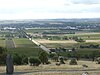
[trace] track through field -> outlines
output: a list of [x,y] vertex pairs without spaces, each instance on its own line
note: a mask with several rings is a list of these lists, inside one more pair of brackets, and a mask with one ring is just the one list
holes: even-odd
[[15,43],[14,45],[13,39],[9,38],[7,38],[6,41],[6,47],[9,48],[15,48]]

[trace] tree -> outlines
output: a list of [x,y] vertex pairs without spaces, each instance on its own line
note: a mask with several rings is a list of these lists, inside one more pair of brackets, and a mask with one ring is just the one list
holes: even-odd
[[26,64],[24,65],[28,64],[28,57],[24,55],[22,59],[22,64]]
[[61,57],[60,60],[60,64],[65,64],[63,57]]
[[22,65],[22,61],[23,57],[20,55],[16,53],[13,55],[14,64],[17,65]]
[[90,59],[91,57],[93,62],[94,61],[96,57],[97,53],[98,52],[94,51],[90,54]]
[[28,64],[28,57],[26,55],[22,54],[15,53],[13,56],[14,64],[17,65],[23,65],[21,64],[25,65]]
[[2,47],[0,47],[0,65],[2,65],[6,63],[6,61],[7,49]]
[[44,64],[48,63],[48,53],[44,51],[41,51],[39,54],[39,58],[43,64]]
[[71,65],[77,65],[77,63],[76,59],[72,58],[74,59],[70,59],[72,60],[68,63]]
[[36,57],[30,57],[29,60],[30,64],[34,66],[39,66],[41,63],[40,59]]
[[58,62],[59,57],[57,53],[50,53],[49,55],[49,59],[50,58],[54,61]]
[[74,48],[72,48],[72,51],[75,52],[77,50]]

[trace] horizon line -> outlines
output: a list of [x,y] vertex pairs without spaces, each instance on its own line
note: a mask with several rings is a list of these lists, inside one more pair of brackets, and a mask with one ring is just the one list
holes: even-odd
[[100,17],[94,18],[89,18],[85,17],[87,18],[47,18],[43,19],[45,18],[36,19],[32,18],[34,19],[29,18],[31,19],[0,19],[0,21],[3,20],[45,20],[58,19],[100,19]]

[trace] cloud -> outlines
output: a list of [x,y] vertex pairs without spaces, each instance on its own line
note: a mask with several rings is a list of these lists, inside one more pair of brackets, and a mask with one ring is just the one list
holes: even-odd
[[100,0],[67,0],[75,4],[100,4]]
[[[77,18],[82,17],[98,17],[100,15],[99,12],[100,14],[100,3],[99,5],[100,1],[98,0],[0,0],[0,18],[4,19],[3,18],[7,19],[5,18],[10,18],[14,19],[14,18],[18,19],[18,18],[20,19],[29,18],[27,19],[32,18],[30,19],[35,18],[70,18],[68,17],[72,18],[70,17],[74,18],[77,17],[75,18],[79,17]],[[98,12],[98,16],[97,15]],[[90,14],[92,15],[89,15]]]

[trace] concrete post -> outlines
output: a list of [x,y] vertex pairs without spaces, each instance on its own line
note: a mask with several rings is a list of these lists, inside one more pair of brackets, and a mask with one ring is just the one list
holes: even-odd
[[6,73],[9,74],[13,74],[14,70],[13,63],[13,59],[11,55],[9,53],[6,58]]

